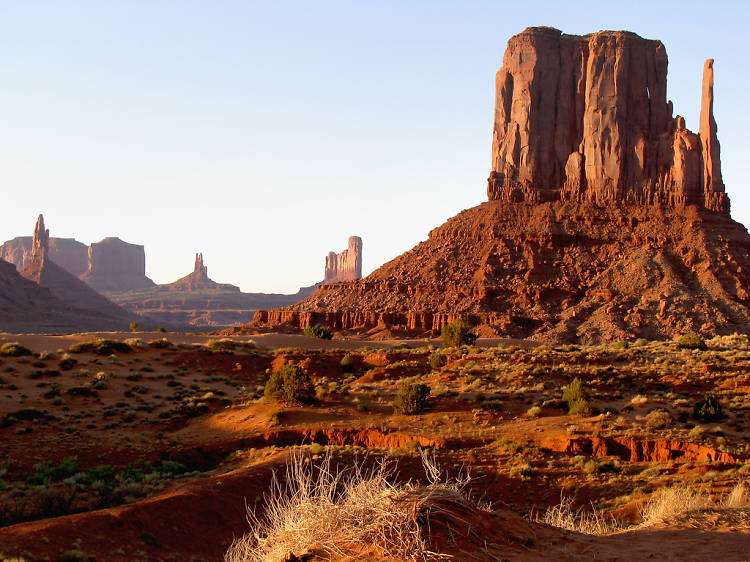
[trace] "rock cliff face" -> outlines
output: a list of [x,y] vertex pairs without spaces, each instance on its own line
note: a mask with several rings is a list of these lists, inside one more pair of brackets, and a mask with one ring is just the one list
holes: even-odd
[[662,42],[642,38],[633,33],[605,31],[584,36],[566,35],[552,28],[530,28],[510,39],[497,79],[491,174],[488,185],[489,200],[538,202],[560,200],[585,201],[603,205],[615,202],[677,206],[694,204],[728,215],[729,205],[721,179],[716,124],[713,117],[713,60],[708,60],[705,67],[700,128],[700,138],[686,129],[684,119],[672,116],[672,103],[666,100],[667,56]]
[[97,243],[92,243],[88,250],[88,269],[80,278],[99,292],[107,292],[137,289],[154,286],[153,282],[145,274],[145,254],[143,246],[125,242],[115,237],[108,237]]
[[355,236],[350,236],[348,243],[348,248],[341,253],[329,252],[326,259],[324,283],[331,283],[356,280],[362,278],[362,238]]
[[129,321],[135,319],[134,315],[116,305],[55,263],[49,257],[49,232],[45,227],[42,215],[40,215],[36,224],[32,244],[30,260],[20,273],[25,278],[46,290],[66,308],[70,316],[69,323],[83,329],[126,329]]
[[[49,238],[49,258],[68,272],[76,276],[83,274],[88,269],[88,246],[74,239],[62,238]],[[27,236],[13,238],[0,246],[0,258],[15,265],[19,271],[27,265],[31,258],[32,237]]]
[[361,280],[326,284],[299,304],[280,310],[258,311],[249,330],[283,324],[299,327],[320,323],[338,329],[387,334],[399,329],[434,334],[459,315],[474,322],[480,334],[550,341],[591,342],[637,338],[668,338],[694,330],[707,335],[750,331],[750,236],[745,228],[731,219],[721,176],[719,147],[713,115],[713,61],[704,66],[700,136],[686,130],[684,118],[672,116],[672,105],[666,99],[667,57],[663,45],[628,32],[601,32],[581,37],[567,35],[550,28],[530,28],[510,40],[498,75],[488,202],[458,214],[430,233],[428,239]]

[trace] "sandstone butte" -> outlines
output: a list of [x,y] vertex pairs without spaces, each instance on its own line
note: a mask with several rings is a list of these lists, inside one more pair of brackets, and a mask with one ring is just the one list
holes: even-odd
[[41,214],[37,220],[28,261],[20,273],[11,263],[0,260],[0,305],[1,329],[21,332],[26,331],[62,331],[119,329],[124,330],[135,317],[97,293],[69,272],[52,262],[49,256],[49,232],[45,227]]
[[374,335],[399,331],[434,334],[457,316],[473,321],[479,335],[526,338],[544,341],[598,342],[640,337],[665,338],[692,331],[708,334],[723,334],[750,329],[750,236],[742,225],[732,220],[721,174],[719,142],[713,112],[714,61],[704,64],[699,135],[689,131],[666,97],[667,55],[663,44],[625,31],[604,31],[584,36],[567,35],[550,28],[529,28],[510,39],[497,77],[488,202],[464,211],[429,233],[428,239],[361,280],[323,284],[316,293],[292,307],[257,312],[248,330],[289,325],[296,328],[317,324]]
[[[74,239],[58,238],[50,237],[48,243],[48,256],[54,263],[73,275],[80,278],[96,290],[101,292],[130,290],[154,286],[153,282],[145,274],[145,252],[143,246],[124,242],[117,238],[106,238],[100,242],[88,246]],[[14,264],[20,272],[31,261],[33,237],[25,236],[15,238],[0,245],[0,258]]]
[[330,283],[356,280],[362,278],[362,239],[357,236],[350,236],[348,242],[348,248],[342,252],[338,254],[332,251],[327,255],[326,260],[324,276],[324,283]]

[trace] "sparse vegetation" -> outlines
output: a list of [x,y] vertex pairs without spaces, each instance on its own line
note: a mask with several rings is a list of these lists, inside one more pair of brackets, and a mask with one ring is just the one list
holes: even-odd
[[701,350],[706,350],[707,346],[705,340],[701,337],[695,334],[688,334],[681,336],[678,340],[678,346],[680,349]]
[[439,370],[446,365],[447,361],[446,356],[439,351],[436,350],[430,354],[429,358],[429,362],[431,369],[435,371]]
[[411,415],[421,412],[426,409],[430,392],[430,388],[424,384],[407,381],[403,381],[400,385],[396,396],[393,402],[394,413],[399,414]]
[[124,342],[108,339],[98,339],[90,341],[77,343],[70,346],[68,350],[72,353],[92,353],[102,355],[110,355],[116,353],[128,353],[132,351],[132,348]]
[[0,346],[0,356],[11,357],[19,357],[32,355],[31,350],[23,346],[17,342],[9,342]]
[[714,395],[709,393],[701,400],[695,403],[693,415],[696,419],[704,421],[718,421],[724,417],[722,406],[719,400]]
[[467,321],[463,319],[457,319],[441,328],[441,338],[443,347],[455,347],[463,345],[472,345],[478,337],[471,331],[471,327]]
[[306,336],[320,339],[329,340],[333,338],[333,334],[327,327],[319,325],[305,327],[302,333]]
[[280,371],[270,375],[269,379],[264,388],[264,396],[268,399],[281,400],[288,405],[299,405],[310,404],[315,401],[315,395],[313,386],[310,378],[306,371],[297,365],[291,363],[287,363],[282,367]]

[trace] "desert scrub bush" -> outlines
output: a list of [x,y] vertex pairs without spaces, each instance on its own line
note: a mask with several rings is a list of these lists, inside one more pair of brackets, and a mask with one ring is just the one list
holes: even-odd
[[577,377],[563,390],[562,399],[565,403],[569,414],[574,415],[588,416],[593,414],[594,410],[593,402],[592,404],[588,390],[580,379]]
[[462,533],[454,524],[467,514],[481,509],[465,492],[469,477],[443,478],[437,463],[425,455],[421,456],[428,483],[421,484],[411,481],[396,483],[392,462],[380,461],[367,472],[360,463],[345,469],[334,469],[328,453],[317,467],[299,451],[293,454],[286,468],[285,484],[281,484],[275,473],[272,480],[270,493],[265,497],[264,518],[258,517],[254,510],[247,509],[251,531],[233,543],[223,559],[228,562],[269,562],[287,560],[290,553],[302,554],[314,551],[324,558],[356,557],[370,546],[376,547],[384,559],[415,560],[433,559],[437,556],[431,549],[428,532],[431,527],[449,524],[455,533]]
[[657,429],[662,429],[672,425],[673,419],[670,413],[663,409],[654,409],[645,416],[646,427],[652,430]]
[[350,354],[345,354],[340,361],[340,365],[343,373],[352,373],[355,371],[353,359]]
[[470,331],[471,327],[467,321],[463,319],[457,319],[441,328],[441,339],[443,347],[455,347],[463,345],[472,345],[478,337]]
[[93,353],[101,355],[110,355],[114,353],[128,353],[132,351],[132,348],[126,343],[114,340],[106,339],[97,339],[90,341],[77,343],[70,346],[68,350],[72,353]]
[[315,399],[314,389],[309,375],[299,366],[291,363],[287,363],[277,372],[271,374],[264,388],[264,396],[268,399],[281,400],[288,405],[301,405],[313,403]]
[[169,349],[174,347],[172,343],[166,338],[160,338],[162,339],[157,339],[146,342],[148,346],[155,349]]
[[407,381],[403,381],[399,387],[393,402],[394,413],[410,415],[424,411],[428,404],[428,397],[430,393],[430,387],[424,384]]
[[592,507],[592,511],[585,511],[582,507],[574,510],[572,498],[561,496],[560,503],[547,509],[543,515],[531,515],[531,520],[555,527],[589,535],[609,535],[624,529],[624,525],[612,516],[604,514]]
[[31,350],[23,346],[17,342],[9,342],[0,346],[0,356],[13,357],[29,356],[32,355]]
[[333,334],[327,327],[319,325],[304,327],[303,333],[305,336],[328,340],[333,339]]
[[688,349],[693,350],[697,349],[702,350],[706,350],[707,346],[705,340],[701,337],[696,334],[685,334],[678,339],[678,347],[681,349]]
[[640,512],[643,526],[647,526],[674,518],[687,513],[708,508],[711,504],[710,498],[704,493],[681,486],[663,489],[653,494],[649,501],[641,508]]
[[722,407],[720,401],[712,394],[709,393],[705,395],[703,399],[697,402],[694,407],[693,414],[694,418],[703,421],[716,421],[722,419],[724,416]]
[[440,370],[447,362],[447,358],[439,351],[435,351],[430,354],[429,359],[429,364],[432,370],[435,371]]
[[205,345],[209,350],[219,353],[228,353],[233,352],[236,346],[235,342],[230,339],[225,338],[218,340],[208,340]]

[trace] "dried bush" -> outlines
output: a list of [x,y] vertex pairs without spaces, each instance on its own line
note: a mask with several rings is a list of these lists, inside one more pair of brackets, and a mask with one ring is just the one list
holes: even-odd
[[655,429],[662,429],[672,424],[674,420],[668,411],[661,409],[655,409],[648,413],[645,418],[647,428],[654,430]]
[[9,342],[0,346],[0,355],[10,357],[18,357],[32,355],[31,350],[23,346],[17,342]]
[[264,562],[288,560],[291,554],[300,557],[314,553],[325,558],[358,556],[369,545],[378,548],[384,559],[419,560],[441,559],[446,557],[430,550],[430,521],[438,517],[451,520],[479,507],[465,493],[468,476],[452,479],[442,478],[439,468],[433,460],[423,454],[423,464],[429,482],[425,485],[413,482],[394,483],[392,466],[383,460],[367,471],[358,464],[345,470],[333,469],[330,455],[326,455],[318,468],[307,462],[301,451],[294,454],[287,465],[285,483],[281,484],[274,473],[271,491],[266,498],[265,517],[261,518],[248,508],[251,532],[234,542],[224,557],[227,562]]
[[573,498],[561,496],[560,503],[547,509],[543,515],[532,516],[532,520],[559,528],[590,535],[608,535],[623,530],[623,524],[611,516],[603,514],[592,505],[592,511],[585,511],[582,507],[576,510],[573,506]]

